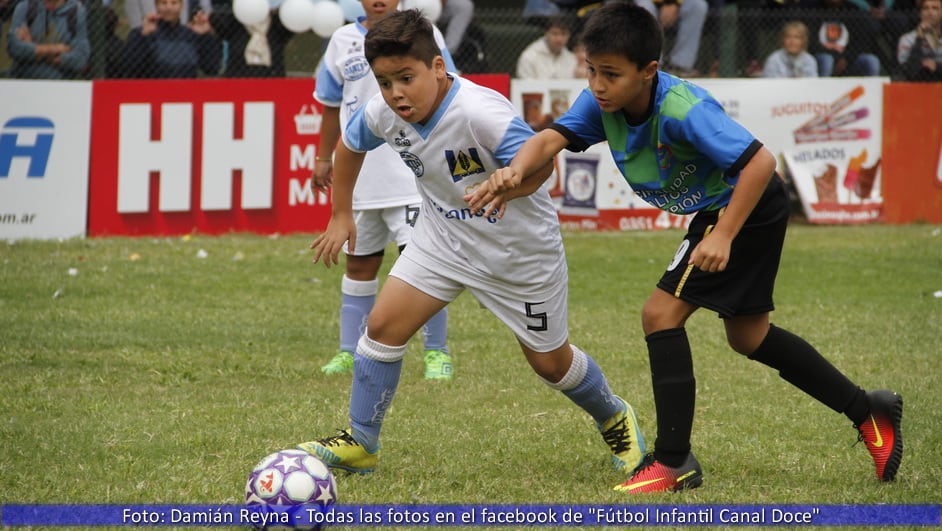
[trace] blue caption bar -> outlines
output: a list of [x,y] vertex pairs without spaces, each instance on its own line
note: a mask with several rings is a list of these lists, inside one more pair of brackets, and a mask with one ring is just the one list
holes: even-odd
[[574,505],[338,505],[324,509],[314,506],[273,507],[269,506],[195,505],[23,505],[0,505],[0,526],[179,526],[286,525],[405,526],[521,526],[532,525],[569,527],[592,526],[762,526],[770,525],[831,526],[942,526],[942,512],[939,505]]

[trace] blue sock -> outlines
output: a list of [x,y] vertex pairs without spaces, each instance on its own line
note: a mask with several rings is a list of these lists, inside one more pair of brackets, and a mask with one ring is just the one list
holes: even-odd
[[623,410],[624,406],[613,394],[601,369],[591,357],[573,345],[573,360],[569,370],[561,381],[549,386],[559,390],[572,401],[592,416],[597,425],[601,426],[604,422],[617,413]]
[[374,304],[378,287],[378,280],[364,281],[353,280],[344,275],[341,286],[342,294],[342,303],[340,313],[340,350],[353,353],[356,349],[357,342],[365,330],[367,318]]
[[379,448],[379,434],[384,417],[396,392],[401,372],[402,360],[406,350],[406,345],[395,347],[383,345],[370,339],[364,334],[356,348],[350,407],[350,416],[354,439],[360,443],[369,453],[375,453]]
[[423,327],[424,350],[440,350],[448,353],[446,344],[447,336],[447,306],[435,314]]

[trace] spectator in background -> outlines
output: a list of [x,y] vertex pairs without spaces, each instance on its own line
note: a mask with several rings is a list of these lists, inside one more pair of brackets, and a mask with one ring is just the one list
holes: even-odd
[[737,26],[739,34],[742,38],[742,46],[740,46],[740,56],[741,64],[745,65],[740,73],[744,77],[763,77],[763,64],[760,58],[767,53],[762,35],[780,31],[784,24],[790,21],[805,18],[801,9],[801,0],[739,0]]
[[13,61],[9,74],[12,78],[45,79],[71,79],[80,77],[87,67],[90,54],[90,45],[87,35],[86,9],[76,0],[20,0],[13,11],[8,32],[8,52]]
[[442,11],[438,23],[447,25],[444,34],[446,47],[450,50],[458,50],[464,38],[466,32],[473,19],[474,9],[474,5],[473,0],[442,0]]
[[272,10],[261,23],[250,25],[245,25],[238,21],[232,11],[232,3],[227,1],[224,5],[217,4],[210,21],[217,37],[228,42],[228,53],[223,75],[227,77],[284,77],[286,73],[284,58],[285,45],[295,35],[283,25],[276,10]]
[[808,27],[800,21],[792,21],[785,24],[782,30],[782,47],[774,52],[766,59],[763,71],[763,77],[770,78],[785,78],[818,77],[817,60],[807,51],[808,41]]
[[516,69],[516,77],[523,79],[568,79],[573,78],[578,64],[577,58],[567,47],[571,34],[571,21],[565,15],[557,15],[547,19],[543,36],[527,46],[519,56]]
[[681,77],[696,77],[700,73],[694,68],[698,56],[703,27],[708,13],[709,7],[707,0],[635,0],[635,4],[645,9],[657,18],[664,30],[671,30],[676,28],[676,40],[670,52],[663,57],[664,70]]
[[818,72],[820,77],[853,76],[879,76],[881,67],[879,60],[873,51],[876,45],[873,33],[868,26],[868,21],[861,14],[857,8],[843,0],[811,0],[808,7],[812,8],[808,26],[813,31],[809,49],[818,62]]
[[916,28],[900,37],[897,50],[897,60],[901,66],[904,79],[911,81],[942,81],[942,0],[922,0],[919,12],[919,22]]
[[[129,26],[132,30],[141,26],[146,15],[156,12],[155,0],[125,0],[124,5],[125,15]],[[189,20],[194,10],[197,12],[201,11],[208,14],[212,12],[212,4],[211,0],[183,0],[183,8],[180,12],[180,19],[181,23],[186,24]]]
[[189,24],[185,25],[180,22],[180,12],[183,8],[183,0],[156,0],[156,12],[145,16],[142,26],[131,31],[126,42],[122,59],[124,71],[127,77],[144,78],[196,78],[200,70],[207,75],[216,75],[219,71],[221,59],[220,45],[215,37],[207,14],[203,12],[195,14]]

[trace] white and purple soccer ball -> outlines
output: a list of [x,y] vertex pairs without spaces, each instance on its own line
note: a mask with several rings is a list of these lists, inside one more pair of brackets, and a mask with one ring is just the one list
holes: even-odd
[[324,511],[337,501],[337,491],[334,477],[327,465],[317,457],[300,449],[286,449],[271,454],[262,459],[249,475],[245,488],[245,503],[249,509],[262,513],[271,512],[294,514],[294,509],[307,508],[316,508]]

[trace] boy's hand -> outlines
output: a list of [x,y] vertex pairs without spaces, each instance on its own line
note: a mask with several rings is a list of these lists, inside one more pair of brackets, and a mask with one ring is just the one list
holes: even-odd
[[356,233],[356,226],[352,214],[332,217],[325,232],[316,238],[310,247],[314,252],[313,262],[317,263],[322,257],[324,265],[328,268],[339,263],[339,254],[342,250],[344,242],[348,242],[348,252],[353,253],[355,249]]
[[319,191],[326,192],[330,187],[332,183],[332,162],[324,160],[326,161],[315,161],[315,167],[310,180],[310,189],[315,192]]
[[476,213],[484,208],[484,216],[497,215],[498,219],[502,218],[507,208],[507,201],[503,194],[495,193],[491,190],[490,181],[484,181],[470,193],[465,195],[463,199],[469,204],[471,212]]
[[690,258],[688,263],[694,265],[700,269],[707,272],[720,272],[725,270],[729,260],[732,238],[727,237],[721,233],[715,232],[708,232],[691,253]]
[[516,189],[522,181],[522,176],[518,175],[511,167],[505,167],[497,170],[491,175],[488,181],[490,184],[490,190],[497,194],[504,193]]

